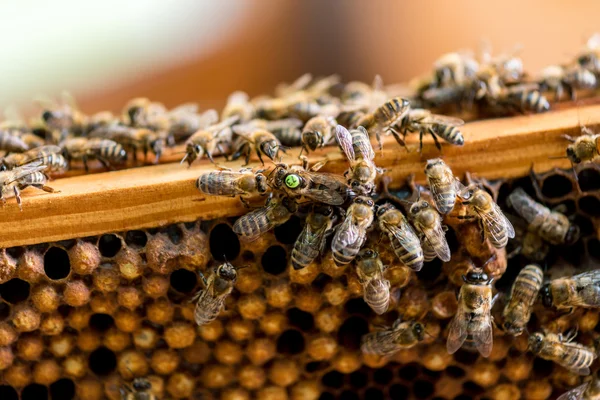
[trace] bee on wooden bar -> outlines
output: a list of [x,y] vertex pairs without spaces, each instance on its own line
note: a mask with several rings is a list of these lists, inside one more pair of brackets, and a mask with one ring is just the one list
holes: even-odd
[[62,147],[51,145],[46,145],[44,146],[37,147],[22,153],[12,153],[0,159],[0,170],[14,169],[15,168],[30,163],[38,161],[42,165],[47,166],[46,172],[55,173],[62,173],[68,169],[68,163],[66,159],[62,154]]
[[266,130],[270,132],[285,146],[299,146],[302,142],[302,134],[300,129],[303,124],[299,119],[293,118],[285,118],[272,121],[261,119],[254,119],[242,124],[236,126],[236,130],[251,131],[258,129]]
[[362,249],[357,257],[356,272],[363,287],[363,296],[364,300],[376,314],[380,315],[386,312],[388,308],[390,300],[390,282],[384,278],[384,272],[387,267],[383,265],[378,252],[368,249]]
[[366,114],[357,121],[357,125],[364,127],[370,134],[374,134],[376,137],[380,148],[382,147],[381,142],[381,134],[387,131],[393,131],[392,126],[403,118],[409,112],[410,106],[408,100],[400,97],[396,97],[389,100],[371,113]]
[[237,273],[235,267],[227,261],[217,267],[206,279],[201,272],[198,272],[201,278],[204,288],[197,293],[192,300],[196,305],[194,314],[195,322],[200,326],[204,325],[216,319],[223,309],[225,305],[225,300],[231,293],[234,287],[237,277]]
[[232,132],[230,125],[236,122],[238,117],[232,117],[217,124],[199,130],[189,137],[185,143],[186,149],[186,154],[180,163],[187,161],[189,167],[197,159],[201,159],[205,154],[213,164],[214,162],[212,154],[218,149],[222,154],[227,153],[223,146],[225,145],[230,146],[232,139]]
[[297,210],[298,206],[294,200],[288,197],[276,197],[270,196],[265,206],[244,215],[239,218],[233,226],[233,231],[246,241],[253,241],[257,239],[262,235],[272,229],[288,221]]
[[556,399],[558,400],[600,400],[600,380],[596,374],[592,379],[564,393]]
[[459,199],[461,203],[467,206],[467,215],[458,217],[464,219],[476,218],[479,222],[482,235],[482,242],[486,237],[495,248],[505,248],[509,238],[514,238],[515,232],[511,223],[490,195],[484,190],[472,185],[461,189],[459,193]]
[[558,245],[565,244],[573,244],[579,237],[579,227],[570,223],[569,219],[563,214],[556,211],[552,211],[546,207],[536,202],[521,188],[516,188],[508,197],[507,201],[508,205],[514,209],[518,215],[528,223],[528,229],[552,244]]
[[122,145],[126,150],[132,154],[134,161],[137,161],[137,152],[141,150],[144,155],[144,160],[147,160],[147,153],[151,151],[156,155],[155,163],[158,163],[160,157],[165,144],[164,139],[159,133],[145,128],[136,128],[119,125],[106,125],[98,128],[89,133],[89,137],[108,139],[112,140]]
[[370,197],[360,196],[355,198],[352,204],[348,207],[344,221],[337,227],[331,245],[332,253],[334,261],[338,264],[344,265],[350,263],[358,254],[366,239],[367,230],[372,224],[374,217],[374,202]]
[[105,167],[110,169],[113,163],[117,164],[125,162],[127,158],[127,153],[123,147],[114,141],[108,139],[94,138],[86,138],[80,137],[66,139],[61,145],[64,154],[69,162],[76,160],[82,160],[86,173],[88,170],[88,160],[95,159],[101,162]]
[[550,110],[550,105],[548,101],[542,94],[537,84],[518,84],[520,85],[511,86],[502,91],[502,93],[495,101],[502,106],[520,113],[529,112],[541,113]]
[[434,77],[431,86],[434,87],[460,86],[465,85],[469,81],[475,78],[480,66],[473,57],[465,52],[452,52],[443,55],[434,62]]
[[245,165],[249,164],[250,157],[253,149],[255,151],[261,163],[264,165],[263,154],[273,161],[277,158],[280,150],[284,152],[284,148],[282,145],[272,132],[262,129],[253,129],[249,131],[247,129],[234,126],[233,129],[235,133],[239,135],[238,140],[236,140],[234,152],[231,158],[233,161],[245,154]]
[[458,189],[457,181],[454,176],[451,169],[443,160],[436,158],[437,159],[428,160],[424,171],[433,197],[434,203],[438,211],[442,214],[448,214],[454,207]]
[[58,138],[53,139],[58,143],[63,140],[71,133],[77,136],[86,133],[89,120],[88,116],[80,111],[73,96],[67,92],[63,92],[61,96],[61,104],[57,103],[53,100],[44,98],[37,99],[37,102],[45,109],[42,113],[42,119],[49,130],[58,132]]
[[576,96],[576,89],[591,89],[597,86],[597,80],[595,75],[589,70],[579,67],[571,67],[555,65],[551,65],[543,69],[540,74],[539,83],[541,91],[552,90],[555,94],[555,101],[559,101],[562,97],[565,91],[571,100],[575,100]]
[[[464,121],[458,118],[434,114],[430,111],[425,109],[410,109],[407,114],[396,123],[391,131],[394,137],[399,144],[406,147],[404,139],[407,132],[419,132],[419,137],[420,141],[419,150],[421,153],[423,145],[423,135],[428,132],[434,140],[436,146],[441,152],[441,145],[438,140],[438,136],[447,142],[454,145],[461,146],[464,144],[464,138],[458,127],[464,125]],[[401,133],[404,137],[399,137]]]
[[19,153],[23,152],[29,149],[29,145],[24,141],[18,132],[9,130],[0,130],[0,150],[10,153],[14,152]]
[[442,224],[442,220],[438,212],[426,201],[420,200],[411,205],[408,215],[420,238],[424,254],[424,261],[430,261],[437,257],[441,260],[445,262],[449,261],[451,257],[451,253],[445,236],[445,232]]
[[520,271],[510,291],[507,302],[503,311],[503,330],[514,336],[520,336],[526,327],[531,315],[533,305],[536,300],[543,281],[543,272],[539,266],[531,264],[525,267]]
[[157,400],[157,397],[151,393],[152,386],[149,380],[145,378],[137,378],[133,380],[132,385],[123,385],[120,389],[121,400]]
[[20,191],[31,186],[49,193],[53,193],[57,191],[46,185],[48,178],[43,172],[47,167],[37,162],[17,167],[11,170],[0,172],[0,200],[5,204],[7,198],[14,196],[21,211],[22,211],[22,205]]
[[345,174],[345,176],[350,175],[349,182],[352,189],[369,195],[373,190],[375,180],[378,174],[383,172],[381,169],[377,168],[373,160],[375,156],[367,131],[362,126],[350,132],[341,125],[337,125],[335,129],[336,138],[345,155],[350,163],[350,169]]
[[123,110],[123,121],[128,125],[133,127],[150,129],[156,131],[167,131],[169,128],[169,113],[166,107],[161,103],[152,101],[147,98],[134,98],[127,103]]
[[589,308],[600,308],[600,270],[594,270],[573,276],[555,279],[542,287],[541,294],[543,304],[547,307],[554,307],[559,310],[566,309],[572,311],[574,307]]
[[221,113],[221,119],[224,120],[230,117],[235,116],[239,117],[239,121],[243,122],[248,121],[252,119],[255,113],[254,105],[249,101],[249,97],[247,93],[240,91],[235,91],[228,97],[227,102]]
[[487,357],[491,354],[493,343],[493,335],[491,309],[495,299],[492,298],[492,288],[491,284],[493,280],[488,278],[487,274],[480,272],[470,271],[463,277],[464,283],[461,287],[458,299],[458,309],[453,319],[450,323],[447,341],[447,349],[448,353],[453,354],[467,341],[469,346],[474,346],[482,356]]
[[590,129],[586,127],[582,127],[580,131],[584,134],[576,138],[573,138],[568,135],[564,135],[562,136],[572,143],[566,148],[566,157],[570,160],[572,164],[578,164],[584,162],[591,162],[600,159],[600,134],[596,134]]
[[333,227],[337,219],[332,207],[328,205],[324,205],[314,204],[311,211],[308,215],[302,231],[296,240],[291,255],[291,264],[296,271],[304,268],[314,261],[324,251],[327,237],[333,232]]
[[425,335],[425,326],[419,322],[413,321],[408,321],[402,322],[401,319],[396,320],[391,329],[373,332],[365,334],[361,340],[361,351],[366,354],[372,354],[384,356],[390,356],[401,350],[413,347],[423,340]]
[[302,149],[301,153],[305,150],[308,154],[308,150],[314,151],[319,148],[332,144],[335,140],[334,129],[337,124],[335,118],[326,116],[317,116],[312,118],[305,124],[301,134]]
[[183,140],[187,139],[196,132],[203,130],[218,123],[219,119],[219,115],[217,111],[213,109],[208,109],[201,113],[198,113],[198,104],[187,103],[176,107],[168,112],[168,127],[167,143],[171,146]]
[[243,204],[247,205],[245,197],[250,197],[256,195],[264,195],[269,190],[266,177],[262,173],[262,171],[257,172],[253,172],[251,168],[245,168],[238,171],[223,168],[222,170],[204,173],[196,180],[196,186],[201,192],[212,195],[227,196],[235,197],[239,195]]
[[590,371],[589,367],[597,357],[593,349],[572,341],[576,335],[576,331],[574,329],[565,337],[561,334],[536,332],[529,337],[529,350],[535,355],[546,360],[552,361],[577,374],[582,375],[589,375]]
[[394,252],[400,261],[408,267],[416,271],[420,271],[423,266],[424,258],[423,251],[420,240],[404,215],[389,202],[378,207],[377,214],[378,225],[382,233],[387,234]]
[[576,57],[576,61],[579,66],[590,71],[595,74],[598,74],[600,71],[600,33],[595,33],[587,40],[586,44]]

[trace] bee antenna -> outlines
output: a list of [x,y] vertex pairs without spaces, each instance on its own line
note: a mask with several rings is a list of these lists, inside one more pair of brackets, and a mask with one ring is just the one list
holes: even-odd
[[186,151],[186,154],[183,158],[180,163],[180,165],[184,163],[188,157],[188,153]]

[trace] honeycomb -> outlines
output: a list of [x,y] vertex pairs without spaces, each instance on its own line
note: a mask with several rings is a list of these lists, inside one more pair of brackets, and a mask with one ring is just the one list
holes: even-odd
[[[291,248],[302,227],[302,219],[296,216],[251,244],[241,243],[231,229],[235,218],[173,225],[144,231],[131,231],[0,250],[0,399],[120,399],[119,388],[136,377],[148,377],[159,399],[219,399],[223,400],[336,399],[543,399],[554,397],[579,384],[582,378],[556,365],[526,353],[527,335],[512,338],[495,329],[493,352],[488,359],[462,349],[450,356],[445,347],[446,327],[457,307],[456,292],[462,282],[460,276],[472,261],[486,261],[490,249],[482,247],[478,231],[469,224],[451,225],[447,235],[453,256],[451,262],[429,261],[419,273],[397,265],[387,271],[392,287],[397,288],[389,312],[377,317],[362,299],[362,289],[352,266],[338,267],[328,257],[297,272],[288,265]],[[584,270],[600,263],[600,164],[588,164],[577,167],[578,183],[570,170],[555,170],[510,181],[482,182],[506,211],[505,197],[517,186],[551,207],[563,205],[581,229],[581,238],[569,249],[553,246],[547,255],[546,276]],[[195,326],[191,298],[201,286],[197,273],[226,259],[240,267],[235,288],[218,319],[202,327]],[[424,320],[427,326],[427,336],[419,346],[399,352],[388,360],[360,353],[360,336],[382,325],[389,325],[400,316]],[[578,342],[589,344],[600,334],[599,312],[579,309],[574,314],[557,316],[553,311],[536,308],[528,329],[544,326],[561,331],[578,326]],[[518,272],[528,261],[518,254],[507,259],[501,250],[493,271],[497,291],[508,291]],[[408,184],[392,193],[405,199],[412,195],[414,187]],[[384,263],[392,265],[394,254],[383,250]],[[496,306],[492,313],[498,317],[502,307]]]

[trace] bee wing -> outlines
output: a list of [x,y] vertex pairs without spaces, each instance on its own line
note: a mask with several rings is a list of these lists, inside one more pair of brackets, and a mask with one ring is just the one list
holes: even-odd
[[355,160],[355,155],[352,143],[352,137],[350,133],[346,128],[341,125],[337,125],[335,128],[335,134],[337,141],[348,160],[353,161]]
[[588,382],[587,382],[583,384],[562,394],[562,395],[557,398],[557,400],[581,400],[583,397],[584,392],[586,391],[590,383]]
[[479,213],[479,215],[485,225],[486,225],[487,231],[493,238],[498,240],[501,238],[503,230],[507,230],[508,237],[514,238],[515,234],[514,228],[509,220],[504,215],[498,204],[492,203],[492,212],[486,213]]
[[61,92],[61,99],[63,103],[67,105],[73,109],[79,109],[77,102],[71,92],[66,91]]
[[416,234],[412,228],[407,224],[403,224],[399,226],[394,225],[387,222],[383,221],[384,226],[389,234],[393,235],[399,242],[403,247],[413,247],[411,241],[416,238]]
[[294,118],[287,118],[283,119],[274,121],[268,121],[266,125],[265,129],[270,131],[279,129],[288,128],[298,128],[303,126],[303,122],[301,120]]
[[335,238],[341,245],[346,246],[356,243],[359,238],[359,232],[357,227],[353,224],[351,216],[347,216],[344,221],[339,227],[336,233]]
[[433,249],[440,260],[446,262],[450,261],[451,257],[451,253],[446,239],[444,230],[442,228],[441,224],[437,224],[434,229],[427,229],[423,231],[426,240],[428,245]]
[[240,91],[235,91],[228,97],[227,104],[244,104],[248,102],[249,100],[249,96],[246,92]]
[[331,189],[310,189],[303,193],[304,196],[316,201],[332,205],[342,205],[345,200],[339,193]]
[[58,146],[52,145],[45,145],[29,150],[24,153],[25,157],[23,161],[18,166],[24,166],[28,164],[42,159],[43,157],[41,153],[43,152],[46,154],[62,154],[62,148]]
[[511,86],[506,89],[509,94],[513,94],[518,93],[529,91],[538,91],[540,86],[536,83],[521,83],[523,84],[519,84],[512,86]]
[[311,247],[317,249],[321,251],[325,244],[325,238],[327,231],[327,223],[315,230],[313,230],[310,224],[306,224],[300,236],[297,240],[301,240],[301,239]]
[[459,308],[453,319],[450,323],[449,328],[447,342],[447,350],[449,354],[455,353],[463,344],[466,339],[468,334],[466,329],[468,322],[466,318],[466,313],[462,312],[459,306]]
[[198,118],[198,125],[200,128],[204,128],[208,127],[217,123],[219,119],[219,115],[217,111],[214,109],[209,109],[200,114]]
[[17,181],[24,177],[32,174],[39,171],[42,171],[48,167],[37,162],[32,163],[24,165],[9,171],[9,178],[3,184],[9,184],[13,182]]
[[372,85],[372,89],[375,91],[384,91],[385,88],[382,77],[381,76],[377,74],[378,75],[375,75]]
[[594,270],[586,272],[573,276],[573,278],[572,279],[577,281],[577,286],[586,286],[592,284],[596,284],[600,283],[600,270]]
[[365,136],[365,140],[360,141],[356,144],[358,147],[359,153],[363,155],[363,157],[364,157],[369,160],[373,160],[375,156],[372,146],[370,142],[370,137],[367,131],[364,127],[360,126],[356,129],[359,129]]
[[[235,233],[249,241],[253,241],[259,238],[261,234],[273,228],[274,227],[268,216],[268,213],[273,205],[269,205],[250,212],[240,217],[234,224],[232,229]],[[252,221],[258,219],[263,219],[267,221],[265,227],[255,231],[253,235],[244,235],[244,226],[250,225],[252,226],[257,225],[248,221]]]
[[196,103],[184,103],[173,108],[169,113],[169,114],[173,115],[188,114],[195,114],[197,113],[199,109],[199,105]]
[[420,122],[421,125],[434,124],[443,124],[449,126],[461,126],[465,124],[465,121],[459,118],[451,117],[442,115],[432,114]]
[[493,331],[492,326],[490,321],[486,321],[488,322],[482,324],[481,329],[475,330],[471,332],[475,346],[479,351],[482,356],[487,357],[491,354],[493,343]]
[[400,348],[396,343],[397,332],[393,330],[385,330],[383,331],[378,331],[369,333],[363,336],[361,340],[361,352],[368,354],[374,354],[382,356],[389,356],[397,352]]

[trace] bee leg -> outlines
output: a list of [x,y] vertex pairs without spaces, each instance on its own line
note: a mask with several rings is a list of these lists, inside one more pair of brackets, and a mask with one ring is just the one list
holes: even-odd
[[214,163],[215,165],[215,162],[213,158],[211,153],[207,151],[206,153],[207,157],[213,165]]
[[423,142],[423,138],[424,132],[421,128],[421,130],[419,130],[419,153],[422,154]]
[[435,143],[436,148],[441,152],[442,151],[442,147],[437,137],[437,136],[431,128],[429,128],[428,131],[431,135]]
[[577,140],[569,135],[565,134],[562,135],[561,136],[561,137],[567,140],[572,143],[573,143]]
[[84,155],[82,158],[82,160],[84,167],[85,172],[87,173],[89,172],[89,168],[87,163],[88,159],[87,155]]
[[[264,166],[264,162],[260,151],[257,149],[256,148],[256,153],[262,165]],[[248,157],[247,164],[250,156],[250,152],[248,152]]]
[[[407,147],[404,139],[400,137],[400,133],[396,130],[391,128],[389,130],[392,134],[396,141],[408,151],[408,149]],[[381,146],[380,149],[381,151]]]
[[107,169],[110,170],[114,170],[114,169],[107,160],[101,157],[97,157],[98,161],[100,161],[103,166]]
[[241,196],[240,195],[240,200],[242,203],[246,208],[250,208],[250,206],[248,202]]
[[208,282],[205,276],[201,271],[197,271],[197,273],[200,278],[202,282],[205,287],[208,287]]
[[14,186],[13,189],[16,200],[18,205],[20,209],[20,211],[23,211],[22,204],[22,200],[21,200],[19,188],[16,186]]
[[555,101],[558,102],[562,97],[564,89],[564,83],[560,82],[556,88],[555,95]]
[[[134,148],[132,152],[131,150],[132,156],[132,158],[135,163],[137,163],[137,150],[136,152]],[[146,158],[144,158],[144,163],[146,160]]]

